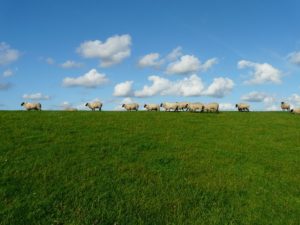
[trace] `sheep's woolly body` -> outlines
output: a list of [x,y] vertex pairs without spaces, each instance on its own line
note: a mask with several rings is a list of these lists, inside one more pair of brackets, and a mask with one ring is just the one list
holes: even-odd
[[210,104],[206,104],[203,106],[203,110],[207,112],[219,112],[219,104],[217,103],[208,103]]
[[291,113],[297,114],[300,114],[300,108],[295,108],[297,109],[293,109],[292,108]]
[[92,102],[88,103],[87,102],[85,106],[89,107],[92,111],[95,111],[95,109],[99,109],[99,111],[101,111],[103,104],[101,102],[97,101],[98,102]]
[[290,104],[283,102],[281,102],[281,108],[282,110],[286,110],[289,111],[290,109]]
[[144,108],[148,110],[146,111],[160,111],[160,107],[159,104],[146,104],[145,103]]
[[133,110],[138,111],[139,105],[136,103],[132,103],[128,104],[123,104],[122,107],[126,109],[128,111],[129,111]]
[[249,112],[250,106],[249,104],[243,103],[238,103],[240,104],[236,104],[236,108],[238,108],[238,111],[243,112],[241,111],[245,111]]
[[23,106],[26,110],[30,111],[28,110],[36,110],[40,111],[42,107],[40,103],[34,103],[24,102],[20,105]]
[[161,105],[159,105],[165,109],[165,111],[172,111],[170,110],[178,111],[178,103],[174,103],[166,102],[165,103],[161,103]]
[[192,112],[196,111],[200,110],[198,111],[203,111],[203,109],[204,105],[201,103],[190,103],[187,105],[187,109]]
[[189,103],[187,102],[177,102],[178,108],[178,110],[182,110],[183,112],[184,108],[186,111],[188,109],[187,106]]

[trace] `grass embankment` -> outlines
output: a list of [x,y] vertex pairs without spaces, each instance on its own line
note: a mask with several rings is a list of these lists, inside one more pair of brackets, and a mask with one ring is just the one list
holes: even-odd
[[291,224],[299,224],[300,218],[300,117],[289,113],[269,112],[257,112],[245,113],[229,112],[216,114],[148,112],[43,112],[0,112],[0,224],[7,224],[137,224]]

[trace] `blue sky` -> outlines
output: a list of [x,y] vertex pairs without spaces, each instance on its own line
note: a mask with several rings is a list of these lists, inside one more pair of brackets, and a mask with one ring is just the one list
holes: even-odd
[[67,106],[83,109],[86,102],[99,100],[104,103],[104,110],[120,109],[122,102],[157,103],[165,101],[212,102],[220,102],[223,109],[232,109],[236,102],[250,102],[252,110],[278,110],[281,101],[288,101],[295,107],[300,106],[300,31],[299,27],[300,15],[300,1],[274,1],[268,0],[258,1],[220,1],[166,1],[144,0],[118,1],[114,0],[104,1],[29,1],[0,0],[0,109],[16,110],[21,108],[20,103],[24,101],[42,103],[44,109],[62,109]]

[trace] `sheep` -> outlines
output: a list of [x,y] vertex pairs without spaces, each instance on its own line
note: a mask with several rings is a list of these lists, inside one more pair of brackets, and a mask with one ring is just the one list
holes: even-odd
[[41,111],[42,105],[40,103],[36,103],[22,102],[21,105],[22,106],[28,111],[32,110],[36,110]]
[[136,103],[132,103],[128,104],[123,104],[122,107],[126,109],[128,111],[129,111],[133,110],[138,111],[139,105]]
[[148,110],[146,111],[160,111],[160,105],[158,104],[146,104],[145,103],[144,108]]
[[95,102],[86,103],[85,106],[88,107],[93,111],[98,108],[99,110],[100,111],[101,111],[103,104],[101,102],[97,101]]
[[185,108],[187,112],[188,109],[187,106],[189,103],[187,102],[176,102],[178,105],[178,110],[180,110],[184,111]]
[[194,112],[198,110],[202,112],[203,110],[203,104],[201,103],[190,103],[187,105],[187,109],[192,112]]
[[297,109],[291,109],[290,112],[296,114],[300,114],[300,108],[295,108]]
[[208,112],[219,112],[219,104],[217,103],[211,103],[207,104],[203,105],[203,106],[202,110]]
[[161,103],[160,107],[162,107],[166,110],[165,111],[175,110],[173,111],[178,111],[178,103],[174,103],[166,102],[165,103]]
[[281,102],[281,109],[284,111],[285,110],[289,111],[290,109],[290,104],[283,102]]
[[245,103],[239,103],[234,106],[239,109],[237,110],[240,112],[246,111],[249,112],[250,105]]

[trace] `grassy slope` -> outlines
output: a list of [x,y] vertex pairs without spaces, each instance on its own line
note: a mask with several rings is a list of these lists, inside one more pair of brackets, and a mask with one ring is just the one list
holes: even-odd
[[297,224],[300,220],[300,165],[300,117],[286,113],[236,113],[232,112],[216,114],[147,112],[0,112],[0,224],[173,224]]

